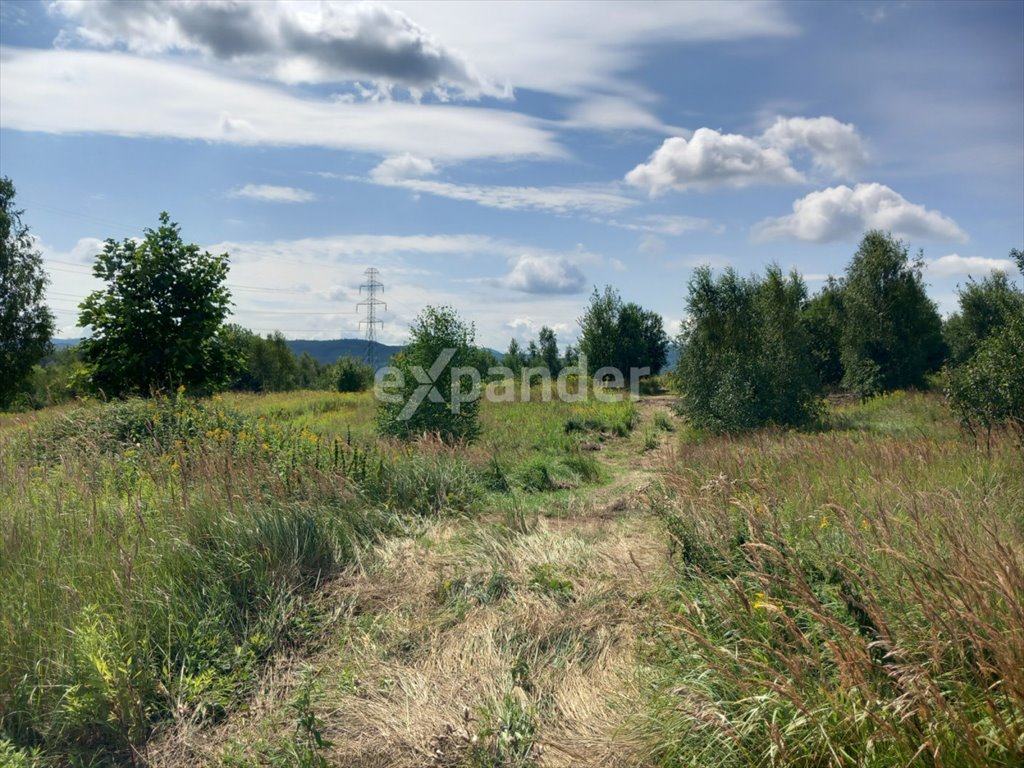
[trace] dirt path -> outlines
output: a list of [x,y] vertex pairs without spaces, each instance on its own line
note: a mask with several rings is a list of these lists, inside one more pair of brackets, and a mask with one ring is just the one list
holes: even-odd
[[[665,537],[640,507],[645,487],[654,479],[657,453],[666,449],[667,433],[655,426],[656,414],[669,414],[669,398],[649,397],[640,401],[641,422],[630,437],[615,442],[597,455],[614,479],[601,487],[583,487],[570,498],[571,513],[523,519],[513,501],[486,520],[445,519],[419,526],[413,535],[386,540],[364,558],[364,564],[325,590],[322,603],[334,612],[321,649],[306,658],[282,657],[271,664],[247,713],[232,715],[224,725],[196,730],[178,726],[150,755],[155,765],[263,764],[275,744],[294,731],[295,711],[289,707],[302,667],[310,668],[321,689],[315,705],[324,738],[334,744],[322,752],[331,766],[430,766],[493,765],[612,766],[636,764],[625,723],[640,707],[641,683],[636,664],[638,646],[667,563]],[[473,755],[503,750],[505,762],[473,762]]]

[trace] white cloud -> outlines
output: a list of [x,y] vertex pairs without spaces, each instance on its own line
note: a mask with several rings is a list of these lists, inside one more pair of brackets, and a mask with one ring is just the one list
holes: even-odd
[[703,230],[718,233],[722,232],[724,228],[714,223],[710,219],[677,215],[648,215],[640,217],[633,221],[621,222],[613,219],[603,222],[609,225],[630,230],[648,232],[656,234],[677,236],[689,231],[696,231]]
[[269,202],[292,203],[299,203],[308,202],[316,199],[315,195],[308,191],[288,186],[246,184],[231,191],[228,196],[239,198],[244,198]]
[[581,100],[569,106],[566,113],[567,120],[560,125],[566,128],[615,131],[644,130],[667,134],[677,134],[686,132],[682,128],[666,124],[647,108],[638,103],[635,96],[598,94]]
[[744,187],[757,184],[775,184],[798,183],[805,179],[791,164],[787,155],[779,149],[765,146],[753,139],[737,134],[723,134],[709,128],[699,128],[689,140],[679,137],[669,138],[651,155],[647,163],[640,164],[626,175],[626,181],[655,195],[668,190],[704,190],[719,187]]
[[588,281],[578,266],[564,256],[553,256],[528,254],[519,257],[508,274],[498,282],[503,286],[519,292],[538,294],[567,294],[578,293],[584,290]]
[[437,173],[434,164],[428,159],[417,157],[405,152],[403,155],[387,158],[372,170],[370,176],[373,181],[382,184],[392,184],[405,179],[425,176]]
[[557,157],[564,154],[544,122],[506,110],[390,102],[352,104],[294,96],[278,87],[233,79],[203,69],[169,61],[157,61],[123,53],[11,48],[0,48],[0,109],[6,129],[52,133],[98,133],[136,137],[161,137],[252,145],[309,146],[392,155],[408,153],[421,158],[456,160],[478,158]]
[[910,202],[887,186],[878,183],[858,184],[852,188],[842,185],[810,193],[794,202],[792,215],[765,219],[752,229],[755,240],[790,239],[817,242],[824,242],[856,237],[867,229],[882,229],[901,236],[950,241],[965,241],[968,237],[955,221],[941,213]]
[[638,247],[638,251],[645,254],[659,254],[664,252],[667,248],[666,244],[664,240],[654,235],[644,235],[641,240]]
[[799,117],[787,118],[780,117],[762,134],[761,141],[768,146],[773,146],[788,152],[795,149],[806,149],[811,153],[815,167],[829,172],[835,176],[850,178],[867,162],[867,153],[860,136],[852,124],[840,122],[833,117],[823,116],[815,118]]
[[482,75],[463,54],[449,48],[401,12],[375,3],[323,3],[267,2],[227,3],[208,0],[163,0],[159,2],[124,2],[120,0],[57,0],[49,5],[52,15],[73,22],[73,33],[62,32],[60,42],[77,41],[103,48],[123,47],[146,56],[174,51],[199,53],[206,58],[230,62],[285,83],[317,83],[368,80],[378,85],[375,93],[388,93],[394,85],[403,86],[416,93],[436,88],[448,96],[453,93],[470,97],[507,95],[507,90]]
[[626,175],[626,181],[655,195],[668,190],[684,191],[771,184],[801,183],[806,176],[793,165],[793,155],[809,154],[815,170],[827,172],[831,176],[851,177],[866,162],[867,155],[861,138],[852,124],[841,123],[833,117],[823,116],[815,118],[778,118],[764,133],[756,137],[722,133],[709,128],[699,128],[689,139],[677,136],[665,140],[646,162],[638,165]]
[[486,73],[515,87],[574,97],[588,97],[594,94],[635,94],[635,88],[623,78],[636,68],[637,59],[657,44],[681,44],[793,36],[799,31],[782,4],[769,2],[603,2],[598,6],[586,3],[555,2],[547,3],[497,2],[473,3],[427,2],[391,2],[454,48],[463,52]]
[[414,192],[434,195],[451,199],[477,203],[481,206],[505,210],[542,210],[561,214],[584,211],[604,214],[616,212],[638,204],[636,200],[606,189],[583,187],[542,187],[520,186],[470,185],[416,178],[405,178],[399,173],[392,173],[395,169],[383,167],[387,160],[371,172],[370,180],[381,185],[401,187]]
[[1009,259],[1004,259],[975,256],[964,256],[954,253],[926,262],[926,266],[929,273],[938,277],[951,277],[973,275],[985,275],[991,272],[1001,271],[1013,276],[1017,271],[1016,263]]

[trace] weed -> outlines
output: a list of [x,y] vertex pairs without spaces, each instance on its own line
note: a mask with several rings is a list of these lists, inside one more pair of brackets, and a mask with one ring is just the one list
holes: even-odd
[[571,602],[574,598],[574,589],[573,584],[570,580],[559,574],[551,564],[545,563],[530,567],[531,577],[528,584],[540,593],[550,596],[561,602]]
[[675,430],[675,426],[671,419],[666,414],[659,412],[654,416],[654,424],[657,429],[667,432],[672,432]]
[[274,756],[271,764],[299,768],[328,768],[329,764],[323,752],[334,745],[323,736],[324,723],[314,710],[315,701],[320,691],[311,668],[307,667],[302,670],[300,682],[296,693],[289,705],[294,717],[294,729],[291,739],[281,746]]

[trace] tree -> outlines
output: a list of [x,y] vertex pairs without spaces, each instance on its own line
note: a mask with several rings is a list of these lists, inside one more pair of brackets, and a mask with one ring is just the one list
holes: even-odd
[[602,367],[617,366],[619,349],[618,340],[618,320],[622,305],[621,296],[610,286],[606,286],[602,293],[595,288],[588,305],[579,321],[581,332],[579,343],[580,355],[586,357],[588,374],[592,375]]
[[843,378],[843,369],[841,357],[841,342],[844,324],[843,303],[843,288],[841,282],[830,276],[824,286],[804,307],[801,320],[809,338],[810,352],[819,381],[825,388],[834,388],[839,386]]
[[885,233],[876,230],[866,233],[847,270],[843,296],[844,319],[841,347],[845,386],[865,397],[881,392],[925,384],[925,375],[938,369],[945,355],[941,320],[935,305],[926,294],[922,278],[923,258],[920,254],[914,261],[909,260],[907,245]]
[[373,386],[374,374],[373,367],[359,359],[351,356],[343,356],[338,359],[336,366],[337,375],[336,380],[336,389],[340,392],[360,392],[368,390]]
[[0,176],[0,409],[8,407],[16,395],[24,390],[34,365],[51,351],[55,320],[44,299],[48,279],[44,271],[40,253],[34,248],[29,229],[21,220],[22,210],[16,209],[14,204],[15,190],[12,180]]
[[980,342],[975,353],[964,363],[946,371],[946,393],[953,411],[957,414],[963,427],[977,439],[980,433],[984,434],[988,444],[993,428],[1008,427],[1024,438],[1024,312],[1016,312],[1002,325]]
[[658,374],[666,364],[668,348],[670,341],[664,329],[661,316],[655,312],[646,310],[634,303],[627,303],[621,307],[616,325],[616,365],[626,376],[632,368],[649,368],[652,374]]
[[951,364],[957,365],[964,362],[972,356],[983,341],[1007,323],[1012,316],[1024,313],[1024,292],[1011,283],[1005,273],[996,272],[978,282],[972,279],[959,290],[960,311],[948,318],[943,328],[943,334],[949,348]]
[[516,339],[512,338],[503,359],[503,364],[510,369],[516,374],[525,366],[527,361],[520,345]]
[[737,432],[765,425],[804,426],[813,423],[819,415],[818,384],[807,333],[798,321],[806,295],[805,284],[795,272],[785,278],[777,266],[770,267],[766,277],[741,278],[732,268],[715,280],[709,267],[698,268],[689,282],[686,319],[679,338],[680,354],[677,376],[682,395],[681,408],[694,426],[718,432]]
[[107,288],[91,293],[81,304],[80,325],[92,327],[92,336],[82,342],[84,359],[90,366],[93,386],[109,396],[144,395],[183,387],[197,394],[226,387],[238,364],[227,342],[224,323],[230,308],[230,294],[224,283],[228,270],[228,253],[215,256],[181,240],[180,227],[162,212],[158,229],[146,229],[141,243],[129,238],[120,243],[108,238],[94,265],[93,274],[107,283]]
[[538,343],[540,364],[547,368],[553,377],[557,376],[561,368],[556,336],[553,330],[547,326],[542,326],[539,332]]
[[410,327],[411,341],[393,360],[392,368],[399,380],[384,381],[377,412],[378,431],[383,435],[407,439],[426,434],[436,434],[446,443],[470,442],[480,435],[479,398],[473,397],[471,376],[454,374],[455,369],[471,369],[475,373],[475,327],[461,319],[455,310],[449,307],[426,306]]
[[650,368],[652,373],[658,373],[666,364],[669,339],[664,330],[662,318],[657,313],[646,310],[634,303],[624,304],[619,293],[607,285],[602,293],[595,289],[589,304],[579,322],[581,329],[579,344],[579,355],[586,355],[589,375],[604,367],[614,367],[628,377],[631,368]]

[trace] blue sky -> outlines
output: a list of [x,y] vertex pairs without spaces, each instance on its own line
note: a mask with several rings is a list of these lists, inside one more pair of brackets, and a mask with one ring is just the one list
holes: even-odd
[[52,275],[51,294],[62,336],[78,336],[76,304],[96,284],[88,269],[103,239],[136,236],[167,209],[188,240],[231,255],[236,321],[260,331],[279,329],[293,339],[360,336],[355,306],[363,270],[375,265],[385,286],[384,342],[404,341],[410,320],[427,303],[450,303],[477,324],[479,342],[501,348],[550,324],[563,343],[574,339],[577,319],[593,287],[611,283],[629,299],[662,313],[671,329],[681,320],[689,272],[701,262],[759,272],[771,261],[802,272],[813,292],[827,274],[841,274],[865,228],[887,228],[924,252],[929,290],[944,313],[954,309],[956,284],[998,268],[1010,269],[1007,252],[1024,244],[1024,3],[418,3],[4,2],[0,6],[0,173],[10,176]]

